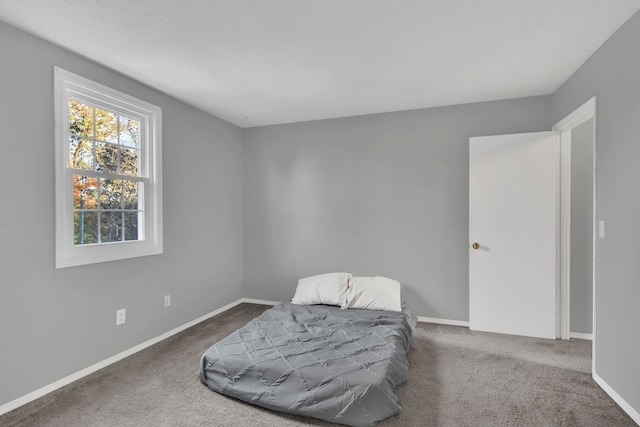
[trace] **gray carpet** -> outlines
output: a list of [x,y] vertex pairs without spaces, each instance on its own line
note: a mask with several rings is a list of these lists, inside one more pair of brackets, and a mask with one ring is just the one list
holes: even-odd
[[[636,426],[633,422],[591,379],[591,342],[579,340],[557,341],[472,332],[465,328],[420,323],[414,332],[410,355],[410,381],[398,390],[403,413],[378,423],[380,427],[407,426]],[[331,426],[326,422],[275,413],[216,394],[201,383],[196,375],[199,358],[208,347],[265,310],[266,306],[243,304],[1,417],[0,426],[235,426]]]

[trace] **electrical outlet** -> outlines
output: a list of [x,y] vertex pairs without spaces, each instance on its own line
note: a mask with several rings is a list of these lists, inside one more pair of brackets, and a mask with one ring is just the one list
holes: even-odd
[[120,309],[116,311],[116,325],[121,325],[125,323],[126,321],[126,309]]
[[170,306],[171,304],[171,296],[169,295],[165,295],[164,298],[164,306],[165,308]]

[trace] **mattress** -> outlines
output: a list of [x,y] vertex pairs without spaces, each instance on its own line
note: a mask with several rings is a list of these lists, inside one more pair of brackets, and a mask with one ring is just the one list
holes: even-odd
[[401,412],[396,392],[397,388],[408,380],[408,363],[406,357],[410,347],[412,329],[417,322],[405,305],[402,312],[344,309],[338,307],[319,305],[306,306],[283,303],[269,309],[246,325],[210,347],[202,356],[198,376],[213,391],[253,404],[276,411],[310,417],[352,426],[372,426],[378,421]]

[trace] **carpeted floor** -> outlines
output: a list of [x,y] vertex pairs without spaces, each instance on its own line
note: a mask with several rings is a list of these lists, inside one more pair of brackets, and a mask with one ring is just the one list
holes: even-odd
[[[402,426],[636,426],[633,422],[591,379],[591,342],[582,340],[558,341],[473,332],[461,327],[420,324],[414,332],[411,350],[408,357],[410,364],[410,381],[398,390],[403,413],[378,423],[379,427]],[[266,306],[243,304],[20,408],[0,417],[0,426],[118,426],[331,426],[326,422],[275,413],[225,397],[211,391],[198,380],[196,372],[200,356],[211,345],[265,310]]]

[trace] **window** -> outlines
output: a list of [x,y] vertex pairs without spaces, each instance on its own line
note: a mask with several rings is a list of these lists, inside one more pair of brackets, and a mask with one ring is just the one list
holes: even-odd
[[55,88],[56,152],[56,268],[87,264],[162,253],[161,170],[161,109],[155,106],[56,67],[54,71]]

